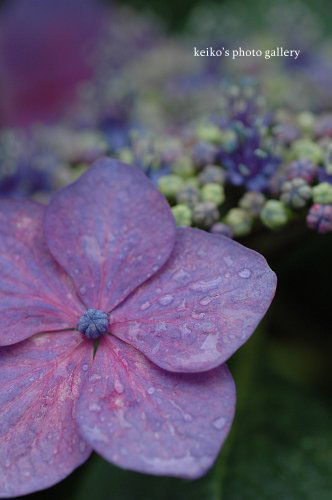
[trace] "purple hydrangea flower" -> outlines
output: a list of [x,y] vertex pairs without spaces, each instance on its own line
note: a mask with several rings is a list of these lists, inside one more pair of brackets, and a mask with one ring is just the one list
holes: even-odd
[[317,177],[319,182],[327,182],[331,184],[332,184],[332,174],[329,174],[324,167],[319,167],[317,171],[318,173]]
[[56,193],[47,207],[29,200],[0,200],[0,316],[1,334],[0,363],[1,377],[0,406],[0,497],[12,497],[45,488],[61,480],[88,458],[93,449],[114,464],[141,472],[193,478],[200,476],[211,466],[230,428],[234,413],[235,387],[225,362],[249,337],[266,311],[274,294],[276,279],[262,256],[225,237],[189,228],[176,228],[167,201],[140,170],[113,160],[101,159],[73,184]]
[[301,160],[296,160],[292,162],[287,166],[286,175],[287,180],[292,180],[296,178],[300,178],[304,179],[307,183],[312,183],[316,176],[317,172],[317,166],[311,161],[307,159]]
[[310,229],[316,230],[319,234],[324,234],[332,231],[332,205],[324,205],[316,203],[311,206],[311,207],[308,213],[307,218],[307,224]]

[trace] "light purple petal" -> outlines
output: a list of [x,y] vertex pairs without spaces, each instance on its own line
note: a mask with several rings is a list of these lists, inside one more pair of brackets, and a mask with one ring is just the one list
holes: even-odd
[[92,450],[80,436],[75,419],[76,404],[84,378],[87,374],[92,360],[92,345],[82,340],[80,334],[72,332],[62,332],[37,335],[14,346],[0,347],[0,367],[1,379],[0,402],[0,497],[15,497],[45,488],[61,480],[88,458]]
[[195,374],[173,374],[157,367],[138,351],[112,336],[103,337],[99,346],[89,379],[79,401],[77,415],[81,434],[90,445],[107,460],[121,467],[152,474],[195,478],[205,473],[215,459],[229,431],[233,419],[235,403],[235,385],[226,365],[205,373]]
[[168,258],[173,248],[175,236],[175,223],[167,202],[140,170],[117,161],[105,158],[98,161],[75,183],[63,189],[56,194],[48,207],[45,224],[47,240],[51,251],[60,264],[64,267],[74,280],[77,290],[87,307],[91,307],[108,312],[119,303],[133,290],[158,270]]
[[178,230],[174,251],[162,270],[136,290],[126,301],[113,311],[110,318],[112,333],[136,347],[158,365],[170,371],[192,372],[208,370],[226,361],[250,336],[265,313],[274,295],[276,284],[276,278],[263,257],[257,253],[221,235],[214,235],[195,229],[183,228]]
[[54,259],[50,253],[43,239],[43,219],[45,207],[32,201],[12,200],[0,200],[0,345],[9,345],[22,340],[38,332],[54,330],[62,330],[76,325],[78,319],[84,309],[83,305],[79,302],[70,279]]

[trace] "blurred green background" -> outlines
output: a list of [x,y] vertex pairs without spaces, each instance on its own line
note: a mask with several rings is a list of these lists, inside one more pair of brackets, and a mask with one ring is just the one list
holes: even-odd
[[[129,5],[144,12],[149,11],[154,12],[164,20],[171,31],[179,31],[183,30],[184,23],[194,8],[201,5],[207,6],[215,4],[221,5],[235,13],[241,15],[245,12],[247,23],[257,29],[263,22],[263,12],[266,7],[274,3],[277,4],[279,0],[256,0],[249,2],[245,0],[220,0],[217,2],[205,2],[201,0],[183,0],[180,2],[176,0],[169,0],[166,2],[162,0],[124,0],[117,3]],[[323,21],[327,31],[332,31],[331,18],[331,3],[327,0],[304,0],[300,3],[307,5],[315,11]],[[287,16],[287,11],[284,15]],[[106,0],[112,2],[112,0]]]

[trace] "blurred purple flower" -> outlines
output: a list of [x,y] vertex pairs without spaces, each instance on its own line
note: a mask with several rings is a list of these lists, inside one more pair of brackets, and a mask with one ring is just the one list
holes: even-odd
[[0,179],[0,195],[2,196],[25,197],[40,192],[48,192],[52,190],[53,184],[51,175],[48,171],[36,168],[32,165],[28,164],[22,164],[17,166],[14,172],[5,176]]
[[310,160],[306,159],[296,160],[291,162],[287,167],[286,172],[286,176],[287,180],[291,180],[296,178],[300,178],[304,179],[307,183],[312,183],[315,178],[317,174],[317,165]]
[[324,234],[332,231],[332,205],[323,205],[315,203],[311,207],[307,216],[307,224],[309,228],[314,230],[321,234]]
[[226,168],[229,181],[235,185],[243,185],[252,191],[261,191],[267,188],[270,180],[280,163],[280,159],[264,147],[260,130],[257,126],[244,126],[239,122],[235,128],[238,138],[236,148],[232,151],[227,151],[223,148],[220,149],[219,156],[219,160],[222,166]]
[[26,126],[35,121],[52,119],[58,116],[72,100],[78,83],[92,77],[93,69],[91,57],[102,28],[102,10],[98,0],[10,0],[3,8],[1,14],[0,55],[0,87],[1,91],[0,104],[0,124],[12,126]]
[[[0,319],[1,333],[0,364],[2,385],[0,395],[1,432],[0,437],[0,496],[18,496],[47,487],[62,479],[88,458],[93,448],[113,464],[141,472],[193,478],[200,476],[211,466],[230,428],[234,412],[235,392],[233,380],[224,362],[247,340],[266,311],[273,297],[276,282],[274,274],[260,255],[227,238],[188,228],[176,229],[167,202],[140,170],[112,160],[102,159],[76,182],[55,194],[48,207],[30,201],[1,200],[0,221]],[[97,347],[90,338],[97,338]]]
[[325,182],[329,182],[327,183],[332,184],[332,174],[329,174],[324,167],[319,167],[318,170],[318,180],[320,183]]

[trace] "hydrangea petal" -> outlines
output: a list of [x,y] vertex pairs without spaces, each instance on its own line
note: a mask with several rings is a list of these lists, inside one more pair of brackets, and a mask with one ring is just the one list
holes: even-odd
[[54,259],[44,241],[42,230],[45,207],[35,202],[24,200],[0,200],[0,345],[8,345],[23,340],[31,335],[42,331],[61,330],[75,326],[78,319],[84,310],[83,304],[79,302],[70,279]]
[[152,363],[139,351],[111,336],[102,337],[89,379],[78,403],[77,417],[82,436],[98,453],[111,462],[121,467],[157,475],[168,475],[191,478],[199,477],[212,465],[229,431],[233,419],[235,403],[235,386],[230,373],[225,365],[205,373],[195,374],[174,374],[161,369]]
[[92,450],[80,436],[75,419],[76,403],[85,377],[92,361],[92,345],[83,341],[79,333],[71,332],[58,332],[37,335],[15,345],[0,348],[1,391],[0,396],[0,498],[15,497],[48,487],[61,480],[88,458]]
[[159,269],[168,258],[173,248],[175,236],[175,223],[167,202],[140,170],[117,161],[105,158],[98,161],[76,182],[58,192],[52,200],[47,210],[45,224],[47,240],[51,251],[57,260],[73,278],[78,292],[86,306],[108,312],[119,303],[133,290]]
[[110,317],[111,330],[113,334],[133,345],[145,354],[158,365],[170,371],[194,372],[208,370],[222,363],[248,339],[268,308],[275,292],[276,278],[261,255],[226,237],[210,234],[193,228],[179,228],[173,253],[162,270],[136,290],[126,301],[113,311]]

